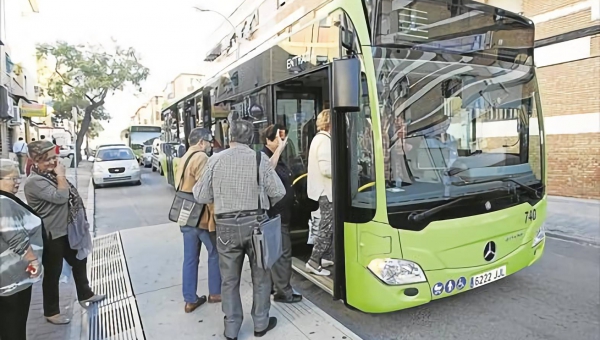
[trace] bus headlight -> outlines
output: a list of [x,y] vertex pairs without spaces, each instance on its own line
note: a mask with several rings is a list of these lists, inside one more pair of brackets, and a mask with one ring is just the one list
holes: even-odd
[[545,231],[544,224],[542,224],[533,240],[532,245],[533,248],[543,241],[545,237]]
[[427,281],[423,272],[423,271],[419,265],[413,262],[405,260],[385,258],[387,259],[375,259],[370,262],[367,268],[375,275],[385,283],[389,285],[399,285],[423,282]]

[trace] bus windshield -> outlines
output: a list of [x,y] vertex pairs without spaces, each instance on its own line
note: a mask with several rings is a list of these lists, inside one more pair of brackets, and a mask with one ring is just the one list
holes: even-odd
[[518,179],[523,185],[540,185],[542,180],[542,165],[540,133],[537,119],[538,105],[535,72],[533,67],[483,58],[459,57],[454,61],[448,61],[452,56],[411,50],[389,50],[385,48],[375,48],[378,89],[382,119],[385,175],[388,186],[388,206],[405,205],[415,201],[433,201],[494,190],[506,185],[505,178]]

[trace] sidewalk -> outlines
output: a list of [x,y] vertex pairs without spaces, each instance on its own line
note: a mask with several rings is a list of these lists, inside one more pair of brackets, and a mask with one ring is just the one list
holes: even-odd
[[548,196],[548,216],[546,222],[546,231],[549,236],[596,245],[600,245],[600,201],[588,199],[579,199],[564,197]]
[[[223,339],[223,316],[221,304],[206,304],[189,314],[184,313],[184,302],[182,297],[181,274],[181,267],[183,260],[183,250],[180,229],[174,222],[166,224],[129,229],[118,232],[121,238],[134,297],[138,308],[146,340],[170,340]],[[361,338],[305,298],[302,302],[290,305],[272,302],[270,315],[278,318],[278,326],[262,339],[269,340],[311,340],[334,339],[360,340]],[[245,259],[240,289],[244,312],[244,320],[239,336],[240,340],[254,339],[252,319],[250,313],[252,306],[252,285],[249,264]],[[207,270],[207,258],[206,247],[202,247],[200,263],[198,292],[206,294],[208,277]]]
[[[27,340],[64,340],[69,338],[73,324],[61,326],[53,325],[47,322],[43,315],[43,305],[42,288],[41,281],[33,286],[32,297],[27,326]],[[75,286],[72,277],[69,277],[66,283],[60,283],[60,302],[61,312],[71,317],[73,323],[79,322],[73,316],[73,306],[77,299],[75,291]],[[93,221],[93,213],[90,215],[88,204],[88,188],[91,176],[91,169],[93,163],[82,161],[77,172],[77,188],[88,210],[88,218]],[[67,178],[71,183],[75,184],[75,169],[71,168],[67,168]],[[22,185],[17,196],[26,202]]]

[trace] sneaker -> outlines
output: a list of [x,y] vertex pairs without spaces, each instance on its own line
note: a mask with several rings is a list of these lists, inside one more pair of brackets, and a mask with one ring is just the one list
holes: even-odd
[[255,337],[262,337],[268,333],[266,332],[268,332],[276,327],[277,323],[277,318],[275,317],[271,317],[270,316],[269,321],[267,328],[264,330],[259,332],[255,331],[254,334]]
[[331,275],[331,272],[327,270],[322,268],[322,266],[320,266],[317,268],[315,268],[308,263],[306,263],[306,270],[311,273],[316,275],[323,276],[327,276]]
[[330,267],[334,265],[334,262],[329,260],[323,259],[321,261],[321,265],[324,267]]
[[65,316],[58,314],[50,317],[46,317],[46,320],[50,323],[56,325],[65,325],[70,323],[71,321],[70,319]]

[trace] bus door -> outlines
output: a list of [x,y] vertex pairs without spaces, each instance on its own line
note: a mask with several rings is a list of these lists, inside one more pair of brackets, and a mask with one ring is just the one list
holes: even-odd
[[[309,224],[312,212],[318,210],[318,204],[307,197],[307,180],[308,158],[311,141],[317,132],[316,125],[316,119],[318,115],[324,108],[329,99],[329,93],[328,68],[324,68],[318,71],[277,84],[274,88],[275,110],[274,122],[285,126],[288,130],[288,141],[285,149],[281,156],[292,172],[295,201],[292,216],[292,224],[289,228],[293,246],[293,263],[297,271],[304,269],[304,265],[309,258],[312,250],[312,245],[308,244],[309,234]],[[331,293],[333,286],[333,281],[327,277],[306,277]]]

